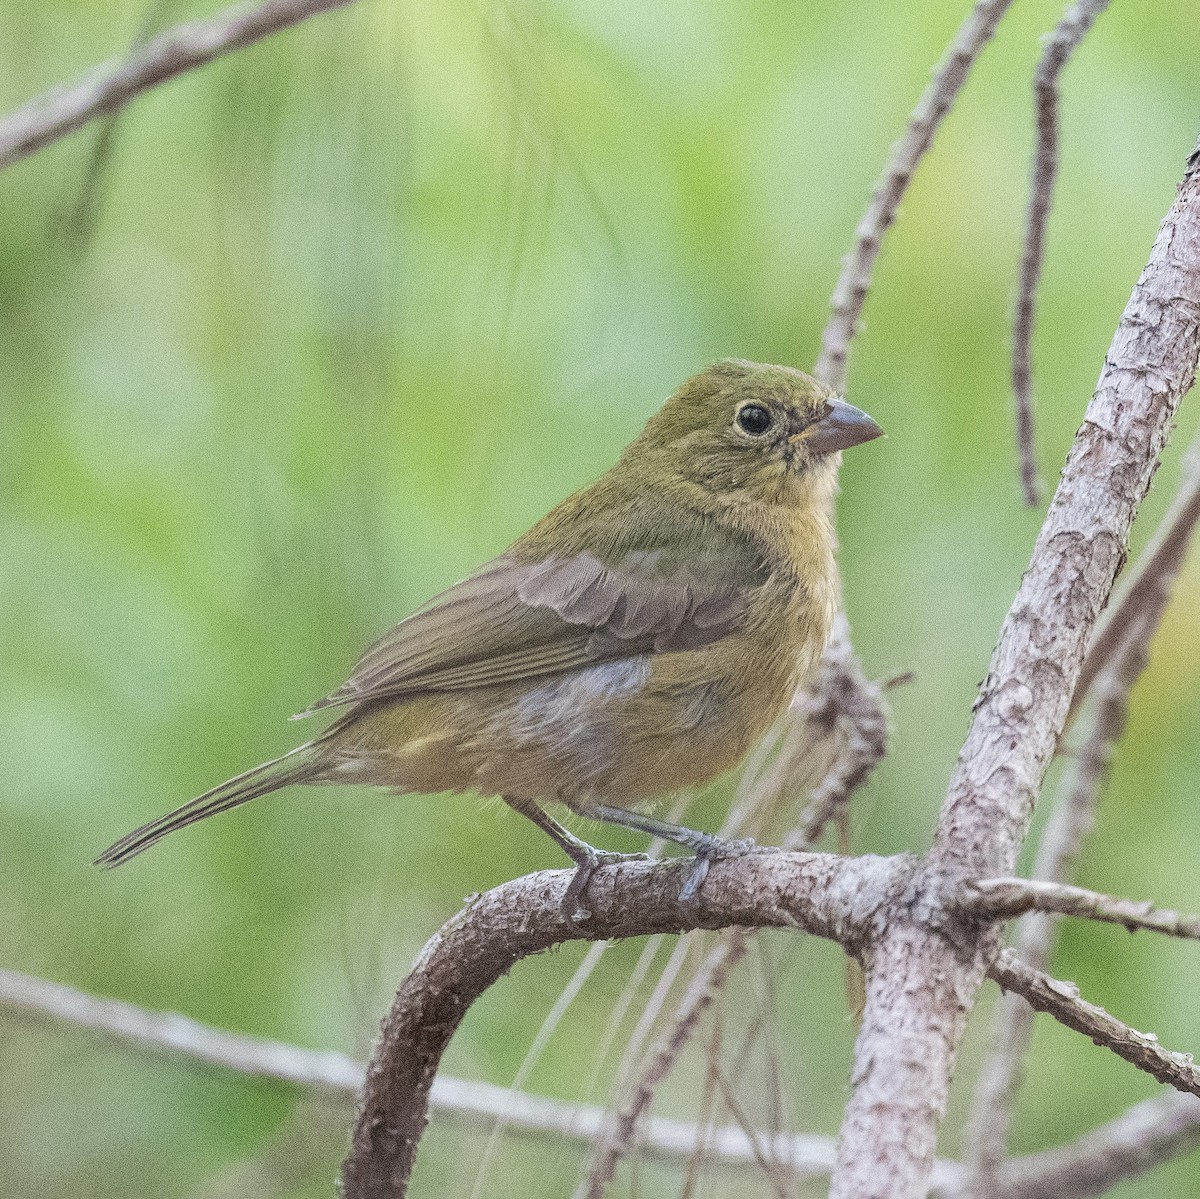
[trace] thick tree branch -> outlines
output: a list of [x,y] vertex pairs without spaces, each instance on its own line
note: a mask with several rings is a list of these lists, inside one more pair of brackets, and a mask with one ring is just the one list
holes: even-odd
[[885,233],[894,221],[901,201],[919,161],[929,149],[940,124],[953,105],[973,65],[1008,10],[1012,0],[980,0],[958,32],[911,115],[905,134],[893,147],[883,174],[876,184],[869,206],[858,226],[854,246],[845,259],[832,296],[832,313],[823,334],[822,349],[813,373],[837,391],[845,387],[850,344],[858,330],[858,323],[870,288],[874,267]]
[[1191,156],[1174,205],[1160,228],[1150,258],[1123,313],[1096,390],[1068,458],[1025,576],[1004,624],[942,812],[934,851],[943,859],[984,877],[1010,873],[1080,674],[1084,649],[1124,556],[1129,530],[1170,432],[1179,403],[1194,381],[1200,344],[1200,148]]
[[857,1048],[853,1090],[845,1115],[830,1199],[916,1199],[924,1193],[959,1039],[998,942],[947,923],[939,896],[959,879],[1011,875],[1077,682],[1085,647],[1123,559],[1128,532],[1168,436],[1177,407],[1194,380],[1200,343],[1200,150],[1198,146],[1116,331],[1099,383],[1073,445],[1025,575],[1004,624],[943,807],[934,842],[907,909],[895,911],[881,938],[866,951],[867,997]]
[[266,0],[257,6],[231,8],[210,19],[182,24],[148,41],[123,60],[98,67],[80,79],[42,94],[0,119],[0,170],[72,133],[99,116],[116,112],[140,93],[323,12],[345,6],[353,0]]
[[[1200,446],[1193,446],[1182,486],[1088,649],[1068,715],[1068,725],[1090,689],[1096,696],[1094,725],[1077,756],[1073,772],[1049,819],[1033,867],[1033,877],[1050,882],[1068,881],[1093,823],[1116,744],[1126,725],[1129,694],[1145,667],[1149,651],[1184,559],[1200,508]],[[997,1006],[990,1039],[992,1048],[981,1069],[966,1133],[977,1196],[997,1194],[999,1172],[1007,1146],[1012,1110],[1021,1077],[1021,1065],[1032,1034],[1034,1011],[1014,995],[1005,995]],[[1021,923],[1016,940],[1016,954],[1034,969],[1046,968],[1053,943],[1053,922],[1048,915],[1032,913]]]
[[540,872],[499,887],[478,898],[433,937],[397,995],[370,1064],[350,1153],[342,1169],[345,1199],[370,1199],[404,1195],[418,1142],[425,1125],[430,1085],[445,1047],[472,1001],[522,958],[568,940],[594,940],[729,926],[795,928],[837,940],[854,950],[861,942],[868,924],[910,864],[906,859],[842,858],[835,855],[763,851],[714,863],[699,897],[687,904],[678,900],[683,863],[626,863],[597,871],[587,895],[592,916],[585,923],[566,918],[561,905],[572,871]]
[[1058,167],[1059,103],[1058,76],[1110,0],[1080,0],[1071,6],[1049,36],[1034,78],[1037,140],[1014,320],[1012,373],[1021,482],[1026,502],[1033,507],[1040,501],[1033,430],[1032,342],[1037,290],[1045,255],[1045,234]]

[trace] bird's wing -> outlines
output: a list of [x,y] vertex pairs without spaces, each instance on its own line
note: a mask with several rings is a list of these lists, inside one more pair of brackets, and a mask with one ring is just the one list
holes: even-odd
[[694,649],[721,638],[736,626],[751,591],[765,580],[768,569],[747,545],[722,541],[701,554],[662,550],[636,550],[607,565],[589,551],[527,563],[504,555],[434,599],[367,649],[347,682],[307,711],[429,691],[457,690],[541,676],[639,654]]

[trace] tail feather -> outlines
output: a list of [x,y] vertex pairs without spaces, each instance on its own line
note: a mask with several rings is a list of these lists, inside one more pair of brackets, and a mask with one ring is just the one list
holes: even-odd
[[113,844],[96,858],[94,864],[111,868],[122,864],[159,841],[170,833],[213,815],[233,808],[270,792],[291,784],[315,781],[322,771],[311,743],[307,743],[278,758],[259,765],[219,785],[172,811],[132,831]]

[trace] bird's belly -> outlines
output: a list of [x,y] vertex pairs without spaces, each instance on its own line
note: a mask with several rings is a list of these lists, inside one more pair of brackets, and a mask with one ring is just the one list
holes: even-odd
[[465,791],[575,804],[590,800],[628,807],[707,781],[736,764],[785,706],[794,689],[798,666],[795,656],[739,637],[695,651],[632,657],[556,676],[539,683],[506,684],[438,694],[386,705],[357,719],[338,736],[344,763],[342,778],[407,791]]
[[479,755],[476,789],[484,793],[523,795],[534,799],[557,799],[567,804],[591,800],[626,806],[665,796],[686,786],[704,783],[734,765],[766,729],[791,696],[794,664],[785,662],[756,673],[748,686],[742,673],[728,671],[726,655],[703,651],[627,659],[557,677],[514,696],[479,733],[473,748]]

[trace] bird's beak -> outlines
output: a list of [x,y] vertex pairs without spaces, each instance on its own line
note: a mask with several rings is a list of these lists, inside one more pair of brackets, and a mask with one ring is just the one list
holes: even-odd
[[868,414],[839,398],[829,401],[827,414],[792,438],[793,442],[802,442],[813,455],[822,455],[850,448],[881,436],[885,432]]

